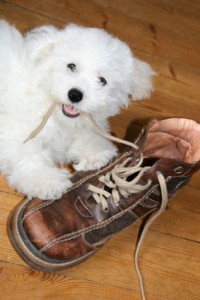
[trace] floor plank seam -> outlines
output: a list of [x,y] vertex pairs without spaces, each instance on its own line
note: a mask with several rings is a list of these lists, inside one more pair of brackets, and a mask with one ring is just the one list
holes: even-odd
[[[26,269],[29,270],[33,270],[36,272],[38,272],[46,274],[51,276],[58,275],[61,277],[66,278],[76,279],[82,281],[84,281],[99,285],[100,286],[111,287],[116,288],[123,291],[135,292],[139,292],[139,289],[128,288],[118,287],[120,286],[107,283],[109,284],[103,284],[99,281],[97,280],[93,280],[78,276],[70,275],[61,273],[58,271],[57,271],[50,273],[41,271],[34,269],[33,268],[29,266],[24,266],[26,265],[16,263],[8,262],[1,260],[0,259],[0,263],[17,267],[21,267]],[[0,268],[0,272],[1,276],[3,272],[2,269],[3,268]]]
[[4,3],[3,1],[3,4],[7,4],[13,7],[15,7],[21,9],[30,13],[36,15],[47,18],[47,19],[61,23],[61,25],[65,25],[65,22],[60,20],[61,19],[54,18],[50,16],[36,12],[26,8],[26,7],[21,6],[10,2],[9,1],[5,1]]
[[[47,18],[53,21],[55,21],[59,22],[63,25],[67,24],[63,21],[57,18],[52,18],[51,16],[44,14],[39,13],[28,9],[25,7],[12,3],[8,1],[6,1],[1,3],[6,4],[7,4],[14,7],[19,8],[39,16]],[[149,54],[149,52],[143,51],[142,50],[135,47],[133,47],[133,50],[136,50],[144,53]],[[166,60],[165,57],[160,56],[156,56],[151,54],[150,56],[153,57],[164,58],[162,59]],[[186,65],[183,65],[179,63],[179,65],[184,66]],[[175,61],[172,62],[175,63]]]
[[161,231],[156,230],[156,229],[151,228],[150,227],[149,232],[153,231],[151,232],[156,232],[160,234],[168,236],[182,240],[184,240],[188,241],[192,243],[200,244],[200,241],[191,239],[185,237],[177,236],[179,235],[174,235],[174,234]]

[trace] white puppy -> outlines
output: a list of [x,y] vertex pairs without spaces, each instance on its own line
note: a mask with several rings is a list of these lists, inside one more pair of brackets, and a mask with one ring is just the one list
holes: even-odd
[[[117,153],[117,149],[112,143],[96,133],[89,122],[82,116],[81,112],[90,113],[103,129],[108,130],[107,117],[117,114],[122,106],[127,106],[130,94],[136,100],[148,97],[152,89],[151,76],[155,74],[149,65],[133,57],[128,46],[118,39],[99,29],[80,27],[72,24],[60,30],[52,26],[43,26],[30,31],[24,36],[13,26],[4,21],[0,21],[0,171],[7,179],[10,185],[30,198],[37,197],[44,199],[55,199],[60,197],[71,185],[69,172],[65,169],[56,167],[56,163],[73,162],[76,170],[91,170],[99,168],[108,163]],[[45,126],[35,138],[25,143],[23,142],[38,125],[54,100],[57,104],[55,110]]]

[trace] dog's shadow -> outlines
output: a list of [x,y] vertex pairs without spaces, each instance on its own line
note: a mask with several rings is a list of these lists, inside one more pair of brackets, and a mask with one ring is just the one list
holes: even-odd
[[[134,142],[138,136],[141,131],[141,130],[144,126],[144,125],[148,123],[149,119],[146,118],[138,120],[134,119],[131,121],[130,122],[128,126],[124,136],[123,135],[122,139],[128,141],[135,143]],[[124,150],[124,149],[126,146],[122,144],[117,144],[117,145],[120,151]],[[112,132],[112,136],[113,135],[116,137],[118,137],[117,134]],[[120,119],[119,122],[120,124]]]

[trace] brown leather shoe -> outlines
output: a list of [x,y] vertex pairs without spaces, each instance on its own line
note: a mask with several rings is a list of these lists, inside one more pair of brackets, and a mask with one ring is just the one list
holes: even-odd
[[107,166],[97,172],[77,173],[74,177],[74,185],[61,199],[54,201],[43,201],[39,199],[35,199],[21,203],[11,216],[9,223],[11,239],[14,245],[26,262],[35,268],[46,271],[53,271],[70,267],[83,261],[93,255],[115,234],[144,217],[159,209],[163,202],[163,197],[167,201],[190,180],[192,174],[200,168],[200,125],[194,121],[188,119],[172,118],[159,121],[153,119],[141,133],[135,142],[136,147],[130,147]]

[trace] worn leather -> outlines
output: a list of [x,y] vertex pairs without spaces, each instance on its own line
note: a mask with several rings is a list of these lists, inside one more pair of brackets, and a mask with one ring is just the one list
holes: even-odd
[[[97,172],[78,173],[73,177],[74,185],[61,199],[53,201],[45,201],[38,199],[34,199],[21,204],[14,214],[11,223],[12,236],[25,257],[29,256],[29,261],[34,260],[35,267],[44,268],[51,271],[56,269],[68,267],[95,253],[99,249],[115,234],[134,223],[145,216],[150,214],[159,208],[161,201],[161,197],[160,188],[157,177],[157,172],[161,172],[165,178],[168,191],[169,199],[190,180],[194,172],[200,168],[200,125],[194,121],[186,119],[174,118],[159,121],[155,120],[151,121],[146,128],[143,129],[135,142],[139,146],[138,150],[127,149],[108,165]],[[103,210],[101,204],[97,204],[92,196],[92,192],[88,191],[88,184],[93,184],[94,186],[103,187],[103,183],[100,183],[98,179],[100,175],[105,174],[116,165],[119,164],[129,157],[133,157],[128,166],[134,166],[141,153],[144,157],[143,166],[152,166],[141,178],[139,184],[144,185],[148,180],[152,180],[149,188],[141,192],[134,194],[125,199],[121,194],[120,201],[120,205],[116,206],[111,195],[107,200],[108,206],[108,211]],[[40,257],[39,261],[36,260]]]

